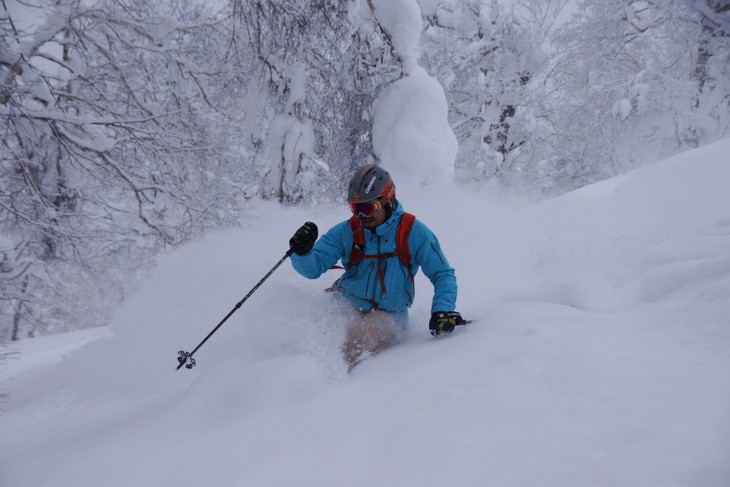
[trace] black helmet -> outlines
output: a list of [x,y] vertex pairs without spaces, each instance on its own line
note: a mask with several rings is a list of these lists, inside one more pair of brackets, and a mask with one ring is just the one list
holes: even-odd
[[368,165],[357,168],[349,184],[347,201],[355,203],[372,201],[381,198],[385,197],[382,201],[384,205],[393,199],[395,195],[395,186],[389,173],[380,167],[373,165]]

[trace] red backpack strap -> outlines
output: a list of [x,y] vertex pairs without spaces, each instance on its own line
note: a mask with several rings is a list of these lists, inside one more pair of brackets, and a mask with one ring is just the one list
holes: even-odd
[[351,249],[348,267],[352,267],[358,265],[362,258],[365,242],[364,230],[358,217],[356,216],[352,216],[349,222],[352,230],[353,238],[353,244]]
[[416,217],[410,213],[404,212],[397,230],[396,245],[401,263],[408,269],[412,279],[413,279],[413,275],[411,271],[411,256],[409,248],[409,237],[416,219]]

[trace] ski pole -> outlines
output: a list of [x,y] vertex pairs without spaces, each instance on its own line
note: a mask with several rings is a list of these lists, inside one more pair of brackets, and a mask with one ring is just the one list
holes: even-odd
[[294,251],[290,249],[256,285],[248,292],[220,322],[195,348],[192,352],[180,351],[178,353],[178,360],[179,364],[176,370],[179,370],[184,364],[187,369],[191,369],[197,364],[193,356],[214,333],[239,309],[242,305],[263,283],[267,279],[271,276],[274,272]]

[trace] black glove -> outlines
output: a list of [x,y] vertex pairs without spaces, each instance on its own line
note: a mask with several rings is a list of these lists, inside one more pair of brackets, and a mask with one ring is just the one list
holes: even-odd
[[435,336],[452,332],[455,327],[464,323],[464,321],[459,312],[453,311],[448,312],[436,312],[432,314],[429,324],[430,333]]
[[299,255],[304,255],[310,252],[318,236],[318,229],[315,223],[307,222],[297,230],[289,242],[290,250]]

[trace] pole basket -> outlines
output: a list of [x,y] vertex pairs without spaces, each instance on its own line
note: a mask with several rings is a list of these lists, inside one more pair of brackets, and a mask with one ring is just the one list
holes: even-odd
[[190,352],[182,351],[178,351],[178,360],[179,364],[177,368],[179,370],[184,364],[187,369],[192,369],[196,364],[195,360]]

